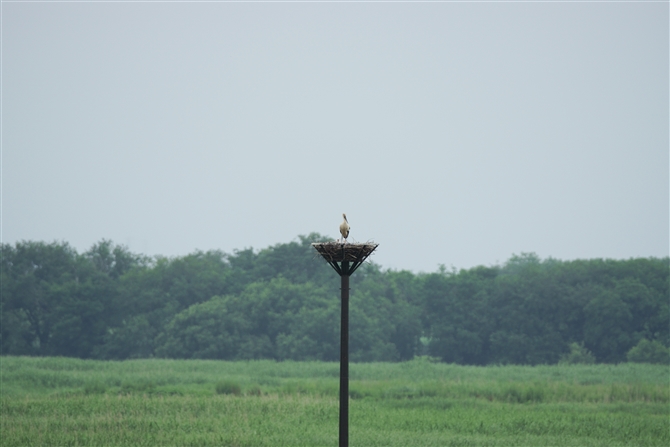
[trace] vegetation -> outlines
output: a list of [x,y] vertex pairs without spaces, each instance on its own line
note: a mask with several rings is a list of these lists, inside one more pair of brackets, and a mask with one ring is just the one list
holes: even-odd
[[670,363],[670,350],[657,341],[650,342],[648,339],[641,339],[637,345],[628,352],[627,357],[630,362],[642,363],[665,364]]
[[217,383],[215,389],[217,394],[230,394],[239,395],[241,394],[241,390],[240,386],[236,383],[229,380],[225,380]]
[[[338,364],[333,362],[172,360],[165,359],[106,361],[45,357],[1,357],[2,392],[0,396],[1,446],[61,445],[94,445],[117,446],[158,445],[202,446],[207,445],[263,446],[292,445],[314,446],[337,445],[338,415]],[[668,366],[651,364],[520,366],[516,365],[484,367],[437,363],[422,358],[402,363],[355,363],[351,365],[350,440],[351,446],[563,446],[664,446],[670,443]]]
[[591,364],[595,363],[595,358],[592,353],[585,348],[583,343],[570,343],[570,352],[561,356],[559,363],[562,364]]
[[[125,247],[103,240],[81,255],[66,243],[22,242],[2,245],[0,269],[0,347],[3,355],[60,356],[94,359],[178,358],[235,360],[262,359],[304,361],[336,361],[339,357],[339,279],[316,254],[309,243],[326,239],[316,233],[286,244],[280,244],[258,251],[246,249],[229,254],[218,251],[197,252],[178,258],[151,258],[129,252]],[[443,268],[433,273],[386,270],[371,262],[362,267],[351,278],[350,335],[350,359],[355,362],[404,361],[428,354],[444,362],[470,365],[583,363],[670,362],[669,259],[591,260],[559,261],[525,254],[513,257],[502,265],[450,271]]]

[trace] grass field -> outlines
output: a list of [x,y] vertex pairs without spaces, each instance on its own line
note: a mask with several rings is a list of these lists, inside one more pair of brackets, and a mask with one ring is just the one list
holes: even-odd
[[[143,360],[108,362],[58,358],[1,357],[1,446],[336,446],[338,441],[338,363],[253,361],[239,362],[164,360]],[[670,369],[666,366],[629,364],[609,365],[467,367],[418,360],[404,363],[351,364],[350,369],[350,446],[670,446]]]

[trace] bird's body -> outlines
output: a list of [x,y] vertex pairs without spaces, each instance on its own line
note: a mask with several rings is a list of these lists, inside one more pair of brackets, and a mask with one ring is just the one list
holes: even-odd
[[343,241],[345,244],[350,231],[350,227],[347,220],[346,214],[343,213],[343,217],[344,219],[342,223],[340,224],[339,229],[340,233],[342,236]]

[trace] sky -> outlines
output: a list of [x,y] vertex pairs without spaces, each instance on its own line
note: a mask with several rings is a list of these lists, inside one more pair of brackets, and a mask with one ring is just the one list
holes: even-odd
[[335,240],[344,211],[351,226],[350,242],[374,241],[380,245],[371,260],[385,268],[431,273],[442,265],[455,269],[501,264],[515,254],[533,252],[543,259],[662,257],[669,254],[669,3],[661,2],[37,2],[18,1],[1,3],[1,240],[8,245],[22,240],[67,242],[81,253],[104,238],[146,255],[181,256],[200,250],[261,249],[316,232]]

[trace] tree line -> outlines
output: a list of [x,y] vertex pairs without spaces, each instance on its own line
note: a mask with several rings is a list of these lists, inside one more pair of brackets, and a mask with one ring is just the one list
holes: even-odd
[[[327,240],[315,233],[257,251],[249,248],[228,253],[220,251],[195,252],[179,258],[151,257],[130,252],[127,248],[104,239],[80,254],[67,243],[26,241],[1,245],[0,292],[0,348],[3,355],[62,356],[101,359],[121,359],[158,357],[177,358],[311,360],[337,361],[339,357],[339,277],[317,256],[310,243]],[[350,326],[350,360],[355,361],[404,361],[424,354],[446,362],[477,365],[498,364],[552,364],[564,360],[586,357],[605,364],[630,360],[667,362],[670,341],[669,258],[641,258],[625,260],[542,260],[533,254],[514,255],[505,264],[457,270],[442,268],[432,273],[386,270],[373,262],[366,263],[351,277]]]

